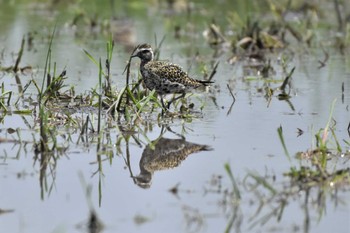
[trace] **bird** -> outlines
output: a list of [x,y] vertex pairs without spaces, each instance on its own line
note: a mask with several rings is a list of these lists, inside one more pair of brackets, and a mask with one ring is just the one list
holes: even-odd
[[[194,79],[189,77],[188,73],[183,70],[180,66],[169,62],[163,61],[154,61],[154,53],[151,46],[146,43],[137,46],[135,50],[131,56],[131,58],[136,57],[140,58],[141,61],[140,66],[140,72],[142,76],[146,88],[150,90],[154,90],[161,98],[161,103],[164,110],[169,110],[171,103],[181,98],[185,97],[186,93],[190,92],[195,89],[202,87],[208,86],[213,82],[211,81]],[[168,102],[167,106],[165,106],[163,98],[166,94],[182,94]]]
[[194,143],[186,141],[185,137],[182,136],[180,139],[176,139],[161,137],[153,141],[145,147],[141,158],[139,163],[140,169],[140,174],[133,177],[135,184],[142,188],[150,188],[152,181],[153,174],[157,171],[165,170],[177,167],[191,154],[203,151],[210,151],[214,149],[207,145]]

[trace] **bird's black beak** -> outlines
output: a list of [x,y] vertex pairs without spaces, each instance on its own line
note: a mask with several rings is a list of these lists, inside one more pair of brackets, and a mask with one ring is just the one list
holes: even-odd
[[138,53],[139,51],[138,50],[140,46],[139,44],[137,47],[135,47],[133,51],[131,57],[130,55],[130,59],[136,57],[138,57]]

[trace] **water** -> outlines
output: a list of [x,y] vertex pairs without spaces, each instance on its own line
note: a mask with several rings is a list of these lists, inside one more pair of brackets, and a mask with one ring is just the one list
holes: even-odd
[[[296,193],[289,197],[282,193],[290,188],[289,178],[283,175],[293,166],[310,165],[308,160],[296,160],[294,154],[315,148],[315,134],[328,123],[332,102],[336,100],[332,117],[336,121],[335,132],[345,154],[350,149],[343,140],[350,141],[347,129],[349,122],[349,58],[335,50],[329,49],[330,57],[325,67],[317,68],[324,53],[318,49],[308,49],[309,54],[296,50],[294,56],[282,51],[271,54],[271,64],[277,72],[270,77],[281,82],[267,82],[255,74],[246,75],[243,70],[244,61],[231,66],[227,61],[233,53],[227,51],[217,59],[212,58],[213,51],[208,46],[200,33],[206,28],[201,21],[211,14],[210,8],[232,10],[232,6],[225,2],[220,5],[194,3],[192,20],[181,29],[187,34],[179,40],[172,38],[173,26],[184,21],[183,13],[170,14],[165,6],[159,6],[164,14],[155,15],[154,10],[142,4],[133,3],[116,6],[116,14],[131,18],[131,39],[133,43],[153,42],[155,32],[158,40],[167,35],[161,50],[161,59],[168,59],[183,66],[193,77],[200,78],[203,65],[210,71],[213,59],[220,62],[218,70],[214,77],[215,84],[209,93],[197,93],[190,97],[196,108],[204,107],[199,117],[191,120],[177,119],[170,121],[172,131],[183,135],[187,142],[209,145],[213,150],[190,154],[178,167],[154,172],[149,189],[143,189],[134,183],[132,176],[137,176],[140,172],[139,162],[146,145],[160,136],[162,128],[153,120],[158,116],[152,115],[134,127],[134,138],[122,139],[122,132],[114,120],[109,127],[109,139],[105,134],[102,144],[113,156],[111,160],[97,152],[97,135],[90,135],[87,142],[78,138],[80,132],[58,125],[58,144],[69,148],[45,167],[40,166],[40,159],[34,155],[33,140],[39,141],[39,127],[36,115],[3,115],[0,138],[8,140],[18,140],[17,133],[9,133],[7,129],[20,129],[21,139],[30,143],[9,141],[0,143],[1,158],[0,169],[0,209],[11,211],[0,216],[0,229],[7,232],[74,232],[89,231],[86,227],[91,209],[95,210],[104,227],[102,232],[224,232],[232,221],[231,232],[327,232],[332,231],[349,232],[348,183],[333,190],[329,186],[312,188],[307,196],[304,191],[290,190]],[[57,18],[57,35],[54,39],[52,50],[52,60],[57,63],[57,71],[67,70],[68,84],[73,86],[78,94],[97,87],[99,69],[84,55],[83,48],[96,57],[105,57],[106,34],[89,32],[89,26],[80,22],[78,30],[69,26],[74,16],[73,9],[83,9],[88,16],[97,11],[99,19],[108,18],[110,12],[102,11],[106,6],[95,5],[96,9],[83,5],[62,4],[53,7],[45,4],[17,4],[2,3],[0,48],[4,48],[1,66],[13,65],[23,35],[35,31],[33,49],[25,52],[20,66],[31,65],[34,73],[20,76],[23,85],[32,77],[40,84],[50,35]],[[126,83],[122,74],[130,53],[130,45],[116,43],[112,67],[113,84],[120,88]],[[287,70],[297,67],[293,74],[290,103],[284,100],[278,100],[279,87],[286,74],[282,70],[281,60],[284,54],[289,54]],[[239,202],[230,195],[233,187],[224,166],[228,162],[242,196]],[[264,187],[253,188],[255,181],[250,174],[260,175],[278,191],[275,197]],[[334,170],[349,167],[347,156],[336,156],[329,162]],[[13,73],[3,73],[1,80],[5,85],[5,89],[17,92]],[[285,154],[277,132],[280,126],[283,130],[284,140],[291,159]],[[265,97],[264,86],[276,89],[270,100]],[[36,99],[37,90],[32,84],[25,95]],[[132,63],[132,78],[137,77],[138,61]],[[178,135],[166,130],[164,138],[179,139]],[[234,104],[226,84],[229,84],[235,96]],[[264,219],[274,208],[276,212],[268,221]],[[72,115],[78,119],[89,109]],[[88,186],[92,189],[91,196],[85,193]],[[278,208],[285,200],[286,204],[283,210]],[[305,132],[298,137],[298,128]],[[173,187],[177,195],[169,191]],[[264,201],[259,213],[259,205]]]

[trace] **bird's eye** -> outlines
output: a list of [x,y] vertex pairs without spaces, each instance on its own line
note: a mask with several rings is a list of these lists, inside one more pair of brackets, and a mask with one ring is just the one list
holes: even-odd
[[143,50],[142,53],[145,54],[149,52],[148,50]]

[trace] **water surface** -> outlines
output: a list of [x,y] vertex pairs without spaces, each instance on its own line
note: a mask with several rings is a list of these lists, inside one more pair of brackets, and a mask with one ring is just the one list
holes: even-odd
[[[229,49],[217,58],[202,35],[214,13],[209,9],[226,9],[223,13],[233,11],[233,6],[224,1],[220,4],[191,2],[192,15],[188,16],[180,4],[173,12],[164,5],[158,6],[161,14],[145,4],[131,3],[117,4],[115,14],[130,25],[130,44],[116,40],[112,68],[113,85],[120,89],[126,84],[123,71],[133,46],[145,42],[154,44],[154,34],[158,41],[166,34],[159,58],[181,64],[193,77],[202,78],[203,66],[211,72],[213,61],[219,61],[219,67],[213,79],[215,83],[209,92],[200,92],[188,97],[199,113],[194,118],[165,120],[174,132],[166,131],[163,137],[176,140],[180,139],[179,134],[188,142],[211,146],[212,150],[189,154],[176,168],[154,171],[147,189],[140,188],[132,178],[140,173],[140,160],[145,149],[150,142],[160,137],[163,127],[157,123],[157,112],[134,127],[134,138],[124,139],[117,121],[103,123],[108,132],[103,135],[102,144],[112,157],[108,157],[98,149],[96,134],[90,134],[87,142],[79,138],[80,131],[58,124],[58,144],[68,149],[63,153],[58,153],[56,161],[51,160],[45,170],[40,163],[43,158],[34,153],[33,141],[40,140],[37,114],[22,115],[2,113],[0,137],[6,141],[0,144],[0,209],[10,211],[0,215],[0,228],[8,232],[90,232],[86,225],[92,208],[104,226],[102,232],[224,232],[232,222],[231,232],[349,232],[348,185],[337,187],[311,187],[307,200],[305,190],[289,198],[285,208],[267,220],[266,216],[282,202],[277,196],[271,199],[268,190],[262,187],[254,188],[254,181],[249,174],[256,174],[262,177],[281,193],[289,187],[289,178],[283,175],[293,166],[310,165],[310,160],[297,160],[294,155],[315,148],[315,135],[321,128],[325,128],[329,118],[332,102],[336,101],[332,115],[335,132],[345,155],[349,151],[347,127],[349,123],[349,57],[332,48],[328,49],[330,56],[325,67],[318,68],[323,52],[318,48],[307,48],[305,52],[274,51],[270,55],[275,72],[270,75],[274,82],[270,82],[255,73],[245,74],[243,67],[247,63],[243,61],[232,65],[228,61],[232,54]],[[76,4],[62,3],[55,5],[36,3],[20,3],[15,5],[1,1],[0,45],[2,49],[1,66],[5,67],[13,64],[23,36],[34,35],[33,48],[29,49],[27,44],[20,66],[30,65],[33,69],[29,74],[19,74],[22,84],[26,84],[32,78],[41,84],[50,35],[56,23],[56,33],[52,48],[52,62],[57,63],[57,72],[67,69],[67,85],[74,86],[76,93],[84,93],[98,86],[98,67],[93,64],[82,50],[87,50],[95,57],[105,59],[105,49],[109,34],[98,28],[94,33],[86,21],[96,16],[99,23],[110,20],[109,4]],[[287,100],[278,100],[279,88],[286,75],[282,68],[281,60],[286,53],[288,57],[287,71],[296,67],[292,77],[292,85],[289,89],[291,98]],[[337,169],[349,168],[348,155],[343,156],[339,153],[330,160],[330,168]],[[13,72],[2,72],[1,80],[6,90],[18,91]],[[232,184],[224,167],[226,163],[230,166],[241,194],[239,203],[234,197]],[[85,118],[89,114],[97,119],[95,108],[87,108],[72,114],[75,119]],[[185,16],[189,22],[182,27],[184,35],[179,39],[174,38],[174,25],[184,23]],[[285,154],[277,132],[280,126],[283,130],[284,139],[291,159]],[[70,25],[79,10],[86,14],[76,28]],[[37,99],[37,89],[31,84],[26,93],[26,98]],[[137,78],[139,61],[134,60],[131,67],[133,81]],[[270,98],[266,98],[264,90],[268,86],[276,91]],[[30,103],[22,103],[21,108],[35,109]],[[227,84],[234,93],[235,103],[231,97]],[[7,129],[18,129],[20,137]],[[88,187],[92,188],[91,197],[85,193]],[[175,187],[177,191],[176,195],[168,190]],[[305,132],[298,137],[298,128]],[[218,22],[224,25],[226,21],[219,18]]]

